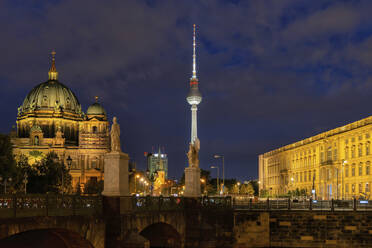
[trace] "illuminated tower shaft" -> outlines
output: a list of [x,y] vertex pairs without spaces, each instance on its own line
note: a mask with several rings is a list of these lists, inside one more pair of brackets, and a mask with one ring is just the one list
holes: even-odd
[[193,144],[198,137],[197,136],[197,105],[201,102],[202,98],[201,94],[198,88],[198,79],[196,75],[196,42],[195,29],[195,25],[194,23],[193,38],[193,65],[192,76],[190,80],[190,90],[187,97],[187,101],[191,106],[192,117],[191,130],[191,141],[189,141]]
[[191,134],[191,143],[193,144],[194,142],[197,138],[197,105],[195,104],[191,106],[192,115],[192,119]]

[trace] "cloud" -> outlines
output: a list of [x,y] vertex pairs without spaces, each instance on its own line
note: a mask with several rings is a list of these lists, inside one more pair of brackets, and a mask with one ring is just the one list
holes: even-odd
[[369,19],[371,4],[366,1],[233,1],[216,0],[190,1],[132,1],[67,0],[63,1],[18,3],[14,1],[0,1],[0,27],[2,31],[0,46],[0,81],[3,86],[0,96],[8,106],[0,109],[0,114],[9,120],[0,126],[0,131],[7,131],[15,119],[16,109],[30,89],[47,78],[50,59],[48,53],[55,48],[57,52],[57,68],[60,74],[60,79],[74,91],[85,108],[92,102],[95,95],[99,96],[110,117],[117,115],[123,131],[122,141],[126,150],[144,169],[145,164],[142,154],[153,146],[164,145],[169,154],[171,175],[180,176],[186,162],[186,152],[190,126],[189,107],[185,100],[188,89],[188,81],[191,75],[191,44],[192,24],[197,23],[197,52],[198,74],[203,100],[199,107],[199,133],[202,143],[201,163],[206,168],[212,163],[211,156],[217,151],[225,153],[232,168],[231,175],[255,177],[258,154],[268,150],[326,130],[370,114],[368,102],[371,97],[371,39]]

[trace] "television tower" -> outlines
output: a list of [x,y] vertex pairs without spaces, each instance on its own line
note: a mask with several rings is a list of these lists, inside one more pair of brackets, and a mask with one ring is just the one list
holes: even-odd
[[187,101],[191,106],[192,117],[191,134],[191,144],[195,144],[194,143],[197,138],[197,105],[201,102],[202,98],[202,96],[199,90],[198,85],[198,79],[196,75],[196,34],[195,28],[196,30],[196,26],[194,23],[193,28],[193,61],[192,76],[190,79],[190,90],[187,96]]

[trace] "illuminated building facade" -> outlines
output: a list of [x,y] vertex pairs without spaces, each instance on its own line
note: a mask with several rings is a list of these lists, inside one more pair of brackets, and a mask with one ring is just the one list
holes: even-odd
[[14,146],[14,154],[18,157],[22,154],[27,156],[31,164],[40,159],[50,152],[55,152],[67,167],[67,159],[71,157],[72,161],[70,171],[72,178],[73,187],[76,188],[79,184],[82,188],[88,180],[103,180],[104,156],[110,150],[109,135],[109,124],[106,113],[102,106],[98,102],[98,98],[84,113],[78,100],[74,93],[67,87],[58,80],[58,73],[55,66],[55,54],[53,51],[52,56],[52,63],[49,73],[49,80],[34,87],[25,98],[22,105],[18,108],[17,123],[17,130],[12,136],[12,142]]
[[[159,172],[162,171],[164,180],[165,180],[169,177],[167,177],[168,173],[168,159],[167,154],[161,152],[160,147],[158,153],[152,153],[146,154],[147,162],[147,168],[149,173],[149,177],[154,179],[158,176],[159,176]],[[156,172],[158,175],[155,175]]]
[[308,196],[312,195],[318,199],[349,199],[354,197],[359,198],[369,198],[372,179],[371,167],[372,157],[371,152],[372,116],[349,124],[279,148],[275,150],[259,155],[259,176],[260,190],[265,190],[272,196],[282,195],[297,189],[306,191]]

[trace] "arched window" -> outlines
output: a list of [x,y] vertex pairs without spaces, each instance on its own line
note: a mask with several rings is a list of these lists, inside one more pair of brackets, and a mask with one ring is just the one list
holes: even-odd
[[363,144],[360,143],[358,146],[358,156],[361,157],[362,155],[362,148]]
[[327,161],[331,161],[332,159],[332,149],[330,145],[327,150]]
[[311,181],[311,171],[308,172],[308,177],[309,179],[307,180]]
[[304,182],[308,181],[307,180],[307,172],[305,170],[304,175]]
[[345,148],[345,159],[349,159],[349,148],[347,145]]
[[355,164],[352,164],[351,175],[353,178],[355,175]]
[[351,149],[351,158],[355,158],[355,145],[353,145]]
[[368,160],[366,163],[366,175],[370,175],[370,163]]
[[345,167],[345,177],[349,177],[349,167],[347,164]]
[[366,151],[366,155],[370,155],[370,142],[368,142],[370,141],[366,142],[365,146],[366,148],[365,147]]
[[365,185],[365,192],[368,193],[370,192],[370,189],[368,181]]
[[362,163],[363,162],[359,163],[359,168],[358,175],[361,176],[362,176],[363,172],[362,174],[363,170],[363,164]]

